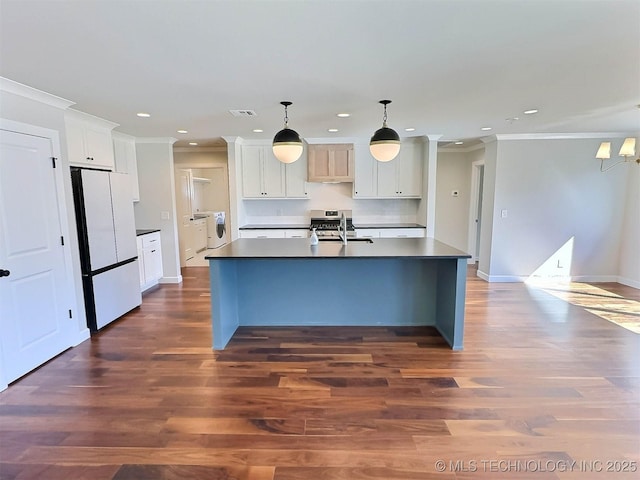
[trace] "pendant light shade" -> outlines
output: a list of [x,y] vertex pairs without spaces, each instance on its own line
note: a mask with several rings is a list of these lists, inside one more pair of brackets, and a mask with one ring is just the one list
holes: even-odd
[[382,162],[386,162],[394,159],[398,154],[400,150],[400,139],[398,133],[387,126],[387,115],[386,106],[392,101],[388,100],[382,100],[378,103],[384,104],[383,124],[382,128],[378,129],[371,138],[370,143],[370,152],[375,159]]
[[299,159],[303,151],[303,144],[297,132],[289,128],[288,127],[288,113],[287,109],[293,102],[284,101],[280,102],[285,108],[284,128],[275,135],[273,141],[273,152],[275,157],[282,163],[292,163]]

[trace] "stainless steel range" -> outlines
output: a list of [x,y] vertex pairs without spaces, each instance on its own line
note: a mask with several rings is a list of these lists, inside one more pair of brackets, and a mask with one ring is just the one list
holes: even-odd
[[352,210],[310,210],[310,230],[316,229],[317,237],[327,237],[332,236],[339,237],[340,224],[343,213],[346,219],[347,238],[351,238],[356,236],[356,231],[352,219]]

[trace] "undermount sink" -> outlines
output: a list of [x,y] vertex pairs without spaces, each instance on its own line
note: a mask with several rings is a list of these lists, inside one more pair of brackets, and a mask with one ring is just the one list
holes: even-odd
[[[373,243],[373,240],[370,238],[348,238],[347,240],[347,244],[352,242],[356,242]],[[322,242],[342,242],[342,240],[338,237],[319,237],[319,241]]]

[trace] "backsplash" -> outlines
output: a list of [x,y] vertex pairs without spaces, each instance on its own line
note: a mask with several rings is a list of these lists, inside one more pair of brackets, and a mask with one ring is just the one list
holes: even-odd
[[419,201],[415,199],[352,199],[352,183],[329,184],[317,183],[309,183],[308,188],[310,198],[306,200],[244,200],[245,215],[245,224],[309,224],[309,211],[313,209],[351,209],[353,213],[354,224],[387,223],[422,223],[416,221]]

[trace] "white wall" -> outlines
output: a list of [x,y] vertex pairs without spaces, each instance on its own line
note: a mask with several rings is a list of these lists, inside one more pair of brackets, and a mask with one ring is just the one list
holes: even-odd
[[[576,279],[612,281],[617,280],[628,172],[622,167],[602,174],[594,157],[601,139],[551,139],[520,140],[498,139],[495,155],[487,153],[485,171],[485,192],[493,192],[494,202],[486,202],[486,208],[493,216],[490,244],[488,271],[486,257],[481,259],[481,268],[492,281],[524,280],[569,241],[573,240],[573,255],[571,264],[562,266],[564,273]],[[485,216],[486,224],[492,225]]]
[[0,116],[5,119],[58,131],[62,157],[57,165],[64,170],[64,200],[68,217],[62,220],[70,233],[68,240],[68,245],[71,251],[71,267],[73,276],[70,280],[73,284],[72,288],[74,293],[75,311],[75,319],[77,323],[78,343],[88,337],[88,333],[86,321],[79,254],[73,199],[73,193],[69,168],[64,117],[64,110],[25,97],[0,90],[0,103],[1,107]]
[[[437,174],[436,206],[435,225],[435,238],[456,248],[463,251],[468,251],[469,206],[471,201],[471,166],[470,155],[466,152],[438,151]],[[458,192],[458,197],[452,196],[454,190]]]
[[173,139],[159,138],[136,138],[136,151],[139,179],[140,201],[134,204],[136,228],[141,229],[160,229],[161,233],[163,268],[163,276],[160,283],[178,283],[182,281],[180,270],[174,182]]

